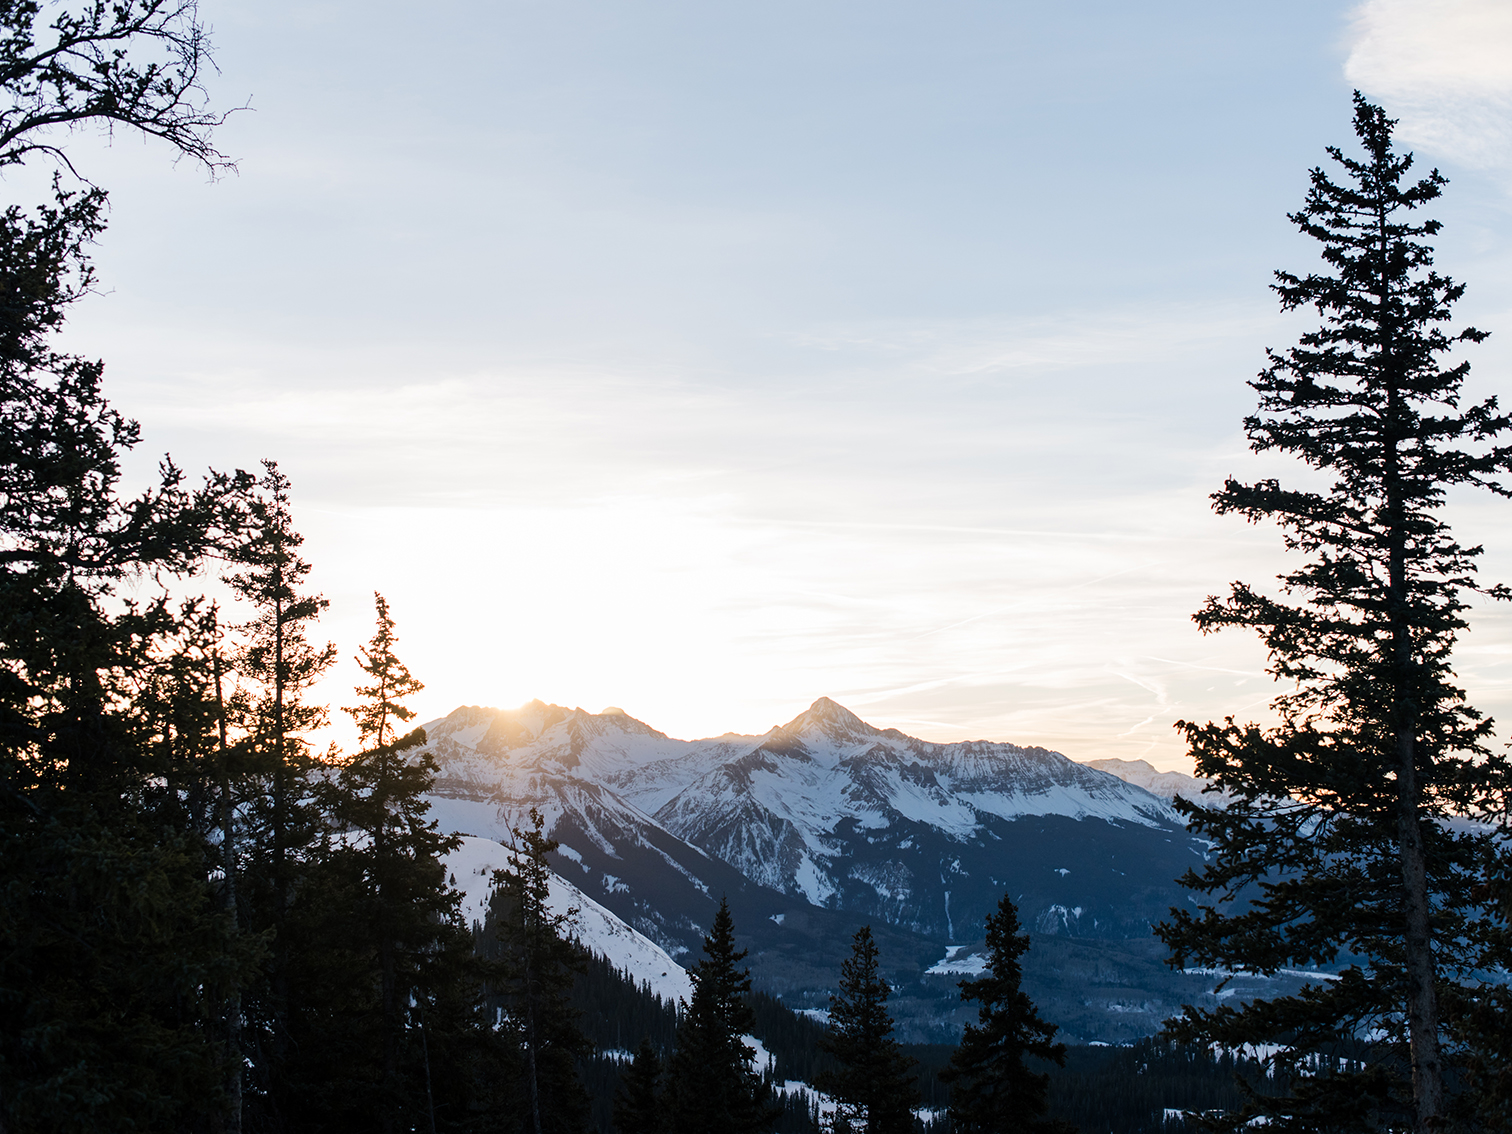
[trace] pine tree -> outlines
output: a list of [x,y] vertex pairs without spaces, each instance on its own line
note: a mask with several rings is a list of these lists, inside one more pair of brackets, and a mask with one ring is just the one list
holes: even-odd
[[[102,192],[57,193],[54,204],[29,214],[13,206],[0,215],[0,726],[0,1020],[0,1124],[30,1131],[190,1127],[222,1117],[227,1047],[206,1029],[252,961],[234,942],[206,871],[209,846],[161,775],[166,765],[183,772],[182,750],[160,743],[165,716],[144,692],[157,688],[170,700],[186,691],[160,672],[174,654],[180,613],[156,584],[192,573],[214,540],[222,478],[191,492],[178,469],[165,460],[156,485],[132,500],[120,493],[121,459],[139,440],[139,428],[112,408],[102,393],[103,364],[57,352],[51,343],[70,305],[91,286],[86,246],[101,231]],[[20,10],[0,17],[0,27],[11,27]]]
[[704,939],[704,956],[689,970],[694,992],[678,1028],[676,1046],[669,1065],[667,1110],[671,1127],[681,1134],[750,1134],[771,1129],[775,1116],[768,1104],[769,1089],[750,1064],[755,1050],[743,1041],[754,1020],[747,998],[752,988],[748,970],[735,968],[747,953],[735,950],[733,924],[726,901],[722,899],[710,932]]
[[852,956],[842,963],[839,991],[831,998],[829,1029],[819,1045],[839,1062],[839,1069],[821,1075],[814,1085],[837,1102],[836,1130],[853,1130],[871,1134],[911,1134],[915,1127],[913,1110],[921,1101],[913,1070],[916,1061],[904,1055],[893,1035],[893,1022],[885,1006],[891,989],[878,971],[878,952],[869,926],[864,926],[854,935]]
[[228,956],[239,958],[238,974],[223,985],[218,1028],[224,1043],[224,1134],[240,1134],[242,1127],[242,1083],[246,1056],[241,1039],[241,990],[265,958],[265,942],[242,933],[236,883],[240,867],[236,788],[242,775],[229,735],[236,699],[227,699],[224,688],[223,634],[216,604],[193,598],[182,603],[176,622],[177,633],[134,693],[133,706],[143,725],[143,739],[155,758],[150,762],[163,784],[161,812],[178,829],[190,835],[200,849],[202,873],[223,916]]
[[[1465,288],[1433,270],[1431,239],[1441,226],[1413,215],[1440,195],[1445,180],[1435,171],[1409,182],[1412,157],[1394,151],[1391,119],[1356,93],[1354,123],[1363,158],[1328,149],[1342,176],[1314,168],[1305,206],[1289,219],[1322,246],[1323,273],[1275,276],[1283,310],[1315,309],[1323,324],[1269,362],[1254,382],[1260,409],[1244,421],[1254,451],[1291,454],[1315,472],[1298,488],[1230,480],[1214,498],[1215,511],[1280,525],[1288,549],[1305,557],[1273,597],[1238,582],[1226,598],[1211,598],[1194,618],[1205,632],[1236,625],[1256,630],[1269,652],[1271,675],[1294,686],[1273,702],[1277,726],[1181,722],[1198,769],[1235,797],[1224,810],[1183,805],[1191,827],[1214,842],[1212,863],[1182,880],[1202,899],[1198,910],[1176,910],[1159,931],[1177,963],[1260,971],[1341,963],[1341,976],[1289,996],[1208,1010],[1189,1007],[1173,1034],[1206,1043],[1270,1045],[1274,1081],[1292,1086],[1277,1097],[1253,1097],[1233,1125],[1259,1118],[1348,1129],[1439,1128],[1447,1114],[1443,992],[1509,959],[1475,892],[1481,878],[1500,872],[1493,837],[1455,821],[1500,811],[1509,783],[1508,760],[1488,748],[1492,725],[1468,704],[1449,666],[1480,549],[1456,543],[1442,514],[1448,490],[1474,485],[1507,496],[1509,420],[1493,399],[1462,405],[1468,363],[1444,358],[1459,345],[1487,337],[1473,327],[1451,335],[1444,328]],[[1354,1041],[1368,1037],[1369,1059],[1341,1058]],[[1510,597],[1499,586],[1480,593]]]
[[[291,1101],[287,1094],[305,1068],[292,1053],[298,1012],[314,1008],[305,1001],[327,995],[332,977],[351,968],[332,954],[317,956],[339,906],[354,899],[350,892],[328,893],[312,883],[317,858],[328,857],[332,848],[327,819],[316,793],[322,781],[308,736],[327,722],[327,708],[307,701],[308,691],[336,659],[334,645],[314,646],[309,633],[329,603],[320,595],[301,593],[312,566],[298,555],[303,539],[293,522],[289,480],[272,461],[264,461],[263,476],[241,486],[238,501],[243,538],[227,551],[229,588],[253,612],[236,662],[238,674],[251,684],[248,709],[250,733],[244,744],[253,789],[245,803],[249,826],[240,896],[244,919],[253,932],[271,934],[267,980],[249,991],[244,1002],[258,1077],[254,1125],[269,1123]],[[327,871],[320,880],[335,886],[337,878]]]
[[382,595],[374,592],[377,615],[377,629],[373,638],[357,660],[360,667],[372,679],[371,684],[357,687],[355,691],[365,701],[361,705],[344,709],[357,723],[361,744],[373,751],[382,750],[397,732],[397,724],[411,721],[416,714],[402,703],[402,699],[423,691],[424,685],[413,677],[393,651],[397,641],[387,602]]
[[364,703],[345,709],[356,720],[365,748],[341,769],[329,794],[333,822],[362,839],[348,840],[335,854],[335,870],[347,877],[349,930],[372,950],[372,1031],[375,1089],[353,1105],[370,1112],[378,1130],[396,1130],[401,1122],[427,1113],[418,1027],[423,1004],[433,991],[447,951],[471,952],[471,935],[460,925],[460,894],[448,885],[441,859],[462,842],[424,819],[437,768],[432,756],[420,748],[426,737],[421,728],[395,740],[391,722],[412,720],[415,714],[399,699],[424,689],[395,655],[396,637],[386,601],[376,594],[377,630],[358,662],[374,681],[356,690]]
[[666,1128],[659,1086],[662,1072],[661,1061],[649,1037],[643,1037],[630,1068],[623,1078],[614,1100],[613,1123],[616,1134],[663,1134]]
[[987,967],[982,977],[960,982],[962,1000],[980,1002],[977,1025],[966,1025],[961,1043],[940,1079],[951,1085],[949,1110],[955,1134],[1057,1134],[1070,1128],[1046,1117],[1049,1074],[1032,1072],[1024,1060],[1029,1057],[1065,1066],[1065,1045],[1052,1042],[1057,1027],[1041,1019],[1029,996],[1021,990],[1021,960],[1030,945],[1027,935],[1021,934],[1016,908],[1006,894],[986,923]]
[[512,830],[515,844],[511,867],[494,873],[495,884],[484,929],[484,954],[498,963],[499,1007],[518,1040],[521,1057],[522,1108],[526,1134],[578,1134],[586,1128],[587,1100],[575,1063],[590,1051],[570,1002],[572,982],[583,965],[582,952],[567,936],[578,910],[554,913],[549,904],[550,867],[546,857],[559,845],[545,834],[542,814],[532,807],[529,828]]

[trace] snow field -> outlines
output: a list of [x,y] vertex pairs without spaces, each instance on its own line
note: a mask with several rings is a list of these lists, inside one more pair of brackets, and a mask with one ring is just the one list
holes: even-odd
[[[549,906],[554,914],[566,914],[571,908],[578,910],[572,932],[585,947],[609,960],[616,967],[631,974],[637,982],[648,984],[654,993],[673,1003],[692,998],[692,984],[685,970],[660,947],[553,872],[550,878]],[[509,849],[492,839],[462,835],[463,845],[443,859],[448,875],[463,894],[462,915],[466,924],[482,920],[493,885],[493,872],[509,864]]]

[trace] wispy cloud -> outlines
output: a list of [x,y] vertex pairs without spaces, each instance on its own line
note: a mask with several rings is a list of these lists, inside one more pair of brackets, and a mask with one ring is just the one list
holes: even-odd
[[1401,117],[1401,137],[1430,152],[1473,167],[1512,171],[1512,7],[1503,0],[1368,0],[1354,12],[1351,22],[1351,50],[1345,66],[1346,77],[1363,91],[1387,102],[1390,112]]

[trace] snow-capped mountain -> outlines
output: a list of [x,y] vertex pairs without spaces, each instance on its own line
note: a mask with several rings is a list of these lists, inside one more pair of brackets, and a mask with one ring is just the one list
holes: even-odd
[[598,714],[535,702],[513,711],[464,707],[424,727],[442,772],[437,788],[442,810],[475,807],[470,833],[497,837],[537,805],[562,845],[562,873],[670,951],[695,950],[718,894],[728,894],[733,905],[780,927],[799,911],[811,921],[821,910],[842,911],[947,943],[971,939],[1005,890],[1013,896],[1026,923],[1041,932],[1107,937],[1148,933],[1148,923],[1181,898],[1172,881],[1202,855],[1165,800],[1119,778],[1046,750],[985,741],[939,745],[875,727],[823,697],[801,715],[759,737],[732,735],[693,741],[676,740],[617,710]]
[[1082,761],[1084,766],[1106,772],[1128,783],[1134,784],[1164,799],[1171,800],[1178,796],[1210,806],[1215,802],[1212,794],[1203,795],[1210,781],[1175,771],[1162,772],[1145,760],[1128,760],[1116,758],[1104,758]]

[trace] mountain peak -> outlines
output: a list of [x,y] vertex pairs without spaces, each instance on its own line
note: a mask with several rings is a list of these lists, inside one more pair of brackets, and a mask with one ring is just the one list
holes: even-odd
[[817,730],[831,736],[876,735],[881,731],[864,721],[851,711],[828,697],[820,697],[806,710],[780,728],[781,732],[796,733]]

